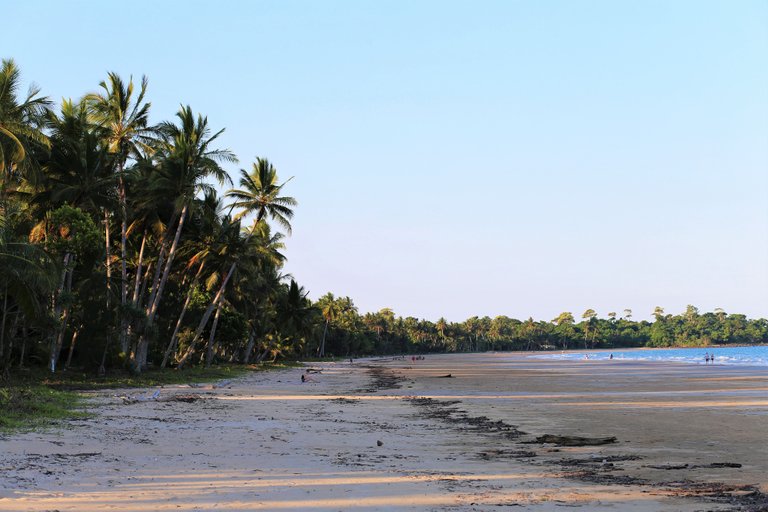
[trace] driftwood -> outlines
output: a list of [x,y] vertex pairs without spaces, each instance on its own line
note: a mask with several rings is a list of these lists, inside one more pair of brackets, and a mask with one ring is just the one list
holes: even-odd
[[617,438],[613,436],[609,437],[591,438],[575,436],[562,436],[549,434],[545,434],[536,438],[536,443],[546,443],[555,444],[561,446],[594,446],[607,444],[611,444],[617,442]]

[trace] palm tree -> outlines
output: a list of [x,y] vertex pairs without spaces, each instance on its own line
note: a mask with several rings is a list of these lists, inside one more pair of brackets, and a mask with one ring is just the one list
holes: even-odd
[[[186,275],[182,282],[182,286],[186,284],[187,294],[170,340],[163,357],[161,368],[166,366],[173,351],[176,347],[180,330],[194,293],[198,289],[201,278],[203,278],[206,267],[217,268],[216,260],[227,254],[228,244],[233,231],[236,236],[240,227],[239,222],[233,224],[228,216],[223,216],[224,205],[215,190],[206,192],[197,209],[196,215],[192,225],[196,232],[191,235],[188,250],[191,254],[186,265],[187,271],[197,268],[191,283],[186,281]],[[210,290],[219,281],[220,272],[215,269],[205,281],[206,289]]]
[[[99,85],[104,90],[102,94],[89,94],[85,98],[89,105],[93,121],[98,125],[109,152],[115,156],[115,162],[117,178],[117,189],[120,211],[121,233],[121,305],[124,310],[127,303],[127,268],[126,243],[128,219],[124,170],[126,162],[130,155],[138,153],[140,148],[147,149],[154,130],[148,126],[150,103],[144,103],[148,80],[143,76],[138,97],[133,98],[134,84],[130,77],[127,86],[115,72],[109,72],[107,81],[102,81]],[[126,319],[122,318],[120,333],[120,343],[123,353],[127,350],[127,330]]]
[[12,181],[14,171],[24,164],[30,167],[35,163],[35,159],[27,159],[28,152],[35,147],[49,147],[49,141],[41,129],[45,115],[50,105],[49,98],[40,95],[40,90],[34,86],[30,87],[26,97],[22,101],[18,97],[18,91],[20,84],[20,70],[12,59],[3,59],[0,68],[0,173],[2,173],[3,198]]
[[[53,287],[56,271],[47,254],[39,247],[18,236],[15,232],[16,223],[15,219],[21,215],[15,203],[13,207],[0,212],[0,281],[0,347],[0,380],[6,380],[9,372],[14,340],[18,338],[14,335],[20,322],[25,326],[30,320],[44,316],[39,313],[45,309],[45,301]],[[19,362],[23,363],[24,344],[21,346]]]
[[[225,219],[221,238],[216,244],[215,259],[220,260],[216,268],[223,269],[229,263],[229,269],[223,279],[218,271],[208,281],[208,285],[219,283],[219,290],[201,319],[185,353],[179,360],[177,368],[182,368],[195,350],[197,341],[202,333],[212,312],[219,309],[230,281],[237,270],[241,281],[251,281],[239,286],[253,290],[264,291],[263,281],[272,284],[272,276],[285,259],[284,255],[280,252],[284,247],[282,240],[284,235],[280,233],[272,234],[268,224],[262,220],[241,235],[239,231],[240,222]],[[250,302],[259,303],[260,297],[251,297]]]
[[75,103],[70,100],[63,100],[59,115],[49,111],[47,118],[47,127],[50,133],[51,153],[44,165],[44,179],[37,183],[37,190],[30,198],[30,202],[46,210],[54,209],[66,204],[77,207],[97,218],[112,205],[109,174],[113,160],[100,141],[99,137],[88,121],[86,108],[83,103]]
[[[286,182],[278,185],[277,172],[267,159],[257,158],[251,174],[241,169],[240,189],[230,190],[226,195],[236,199],[231,208],[237,207],[241,209],[234,219],[240,219],[247,215],[255,213],[256,217],[247,238],[251,238],[258,230],[269,229],[265,218],[270,217],[284,227],[288,233],[292,232],[289,220],[294,216],[291,207],[297,204],[295,198],[279,195]],[[216,295],[206,310],[192,338],[192,347],[201,334],[214,310],[223,298],[228,283],[237,266],[236,259],[231,265]]]
[[253,163],[251,174],[241,169],[240,189],[232,189],[226,195],[236,200],[230,207],[243,209],[234,218],[239,219],[250,214],[256,213],[256,223],[268,217],[274,220],[290,234],[291,230],[290,219],[294,216],[291,208],[296,206],[297,202],[294,198],[280,195],[283,187],[291,178],[278,185],[277,171],[267,159],[257,158],[257,162]]
[[318,349],[318,357],[325,357],[325,345],[327,334],[329,324],[334,321],[340,313],[340,309],[332,293],[329,293],[322,298],[326,300],[321,307],[321,313],[325,321],[323,335],[321,343]]
[[[223,129],[211,135],[207,119],[199,115],[195,117],[190,107],[186,106],[181,108],[177,114],[179,125],[168,122],[161,123],[157,128],[161,138],[159,145],[156,171],[152,176],[151,186],[155,193],[162,196],[175,198],[172,219],[168,226],[160,248],[151,291],[145,310],[145,328],[133,353],[132,358],[135,371],[141,371],[146,364],[149,329],[152,325],[160,303],[172,267],[185,221],[197,194],[213,190],[213,186],[203,180],[212,175],[221,185],[229,181],[229,176],[219,163],[223,161],[236,162],[236,157],[228,150],[211,148],[212,143],[222,134]],[[169,236],[174,223],[176,227],[173,241]]]
[[[111,176],[112,157],[101,143],[98,135],[89,121],[85,104],[64,100],[59,114],[49,111],[47,117],[47,127],[50,134],[51,152],[43,166],[44,174],[37,182],[35,190],[29,194],[28,201],[36,209],[41,221],[34,229],[38,231],[45,228],[49,221],[46,213],[64,207],[74,207],[87,214],[91,220],[100,218],[103,213],[107,222],[112,200]],[[66,294],[71,295],[72,279],[77,253],[65,254]],[[68,318],[73,309],[68,303],[64,308],[56,345],[58,349],[53,354],[57,360]],[[111,289],[109,281],[109,261],[107,252],[107,281],[106,312],[111,310]],[[105,347],[110,344],[108,331]]]

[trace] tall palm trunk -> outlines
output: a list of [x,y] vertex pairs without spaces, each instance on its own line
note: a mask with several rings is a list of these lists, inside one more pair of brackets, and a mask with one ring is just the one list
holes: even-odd
[[[166,283],[172,266],[185,220],[188,210],[188,206],[184,205],[179,218],[177,227],[173,242],[169,250],[162,276],[153,290],[150,302],[146,311],[146,325],[138,344],[135,356],[135,370],[140,372],[146,367],[149,338],[149,329],[152,325],[159,306]],[[160,261],[158,261],[158,270],[160,265]]]
[[62,296],[66,286],[69,267],[70,262],[72,257],[71,253],[65,253],[63,261],[63,267],[59,285],[53,300],[54,308],[53,308],[55,318],[61,318],[57,329],[51,337],[50,352],[49,369],[52,373],[55,372],[57,362],[60,352],[60,344],[63,337],[63,330],[66,324],[66,318],[68,315],[68,306],[62,316],[63,305],[62,307]]
[[249,336],[248,341],[243,353],[242,361],[244,364],[248,364],[250,360],[251,353],[252,353],[255,342],[255,331],[252,327],[249,331]]
[[125,316],[125,310],[127,302],[127,265],[126,258],[127,250],[126,246],[127,242],[127,214],[125,185],[123,177],[123,168],[124,164],[121,159],[119,163],[118,192],[121,220],[121,311],[119,315],[120,319],[120,327],[119,340],[120,346],[123,352],[127,351],[128,343],[128,320]]
[[182,324],[185,315],[194,292],[196,289],[205,263],[203,261],[200,265],[193,282],[189,288],[181,312],[177,321],[170,341],[165,353],[160,367],[164,369],[167,364],[171,354],[175,348],[178,341],[178,333]]
[[141,281],[142,275],[142,271],[144,252],[146,244],[147,234],[145,229],[142,238],[142,242],[140,248],[136,271],[135,275],[133,292],[132,297],[132,302],[135,306],[137,304]]
[[27,333],[26,318],[22,322],[22,342],[19,359],[19,364],[18,368],[21,369],[23,368],[25,353],[27,337]]
[[326,318],[321,346],[319,348],[319,357],[324,357],[325,355],[325,345],[326,337],[328,329],[329,322],[329,318]]
[[181,369],[188,359],[194,352],[195,343],[202,333],[214,309],[217,308],[219,303],[222,299],[228,283],[236,268],[236,262],[233,262],[216,295],[206,310],[193,336],[188,349],[180,361],[177,368]]
[[65,364],[65,369],[68,369],[70,367],[77,339],[79,335],[80,331],[83,327],[81,323],[74,331],[72,337],[69,348],[67,360]]
[[[105,250],[106,254],[105,258],[106,272],[106,311],[109,312],[111,308],[111,260],[110,237],[110,233],[109,212],[105,209],[104,213],[105,233]],[[108,326],[105,333],[105,347],[104,352],[107,352],[111,342],[111,330]],[[103,368],[99,368],[101,373]]]
[[149,309],[154,302],[159,287],[159,283],[162,277],[162,271],[164,267],[165,259],[168,252],[168,245],[170,242],[170,233],[172,232],[172,228],[175,224],[177,219],[176,213],[174,212],[162,237],[154,272],[151,283],[149,298],[145,309]]
[[214,347],[215,335],[222,308],[222,303],[220,302],[217,307],[208,341],[206,353],[206,358],[205,367],[209,369],[212,364],[214,355]]

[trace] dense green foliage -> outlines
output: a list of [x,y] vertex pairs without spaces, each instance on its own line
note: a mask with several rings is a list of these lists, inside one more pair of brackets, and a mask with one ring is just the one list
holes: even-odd
[[495,350],[553,350],[640,347],[698,346],[716,344],[768,344],[768,319],[751,320],[740,314],[726,314],[723,310],[701,314],[696,307],[690,306],[680,315],[665,314],[661,307],[655,309],[653,322],[631,320],[632,312],[625,309],[622,318],[613,312],[608,313],[607,318],[599,318],[591,308],[583,313],[581,322],[577,324],[572,313],[564,312],[551,321],[519,320],[505,316],[489,317],[473,317],[461,322],[448,322],[442,318],[435,322],[409,317],[405,318],[397,317],[388,309],[360,316],[349,298],[338,299],[329,294],[320,299],[317,304],[332,320],[329,324],[326,351],[332,354],[377,353],[461,352]]
[[[721,311],[701,314],[692,306],[682,315],[667,315],[658,307],[653,322],[632,322],[630,312],[601,319],[590,309],[577,321],[567,311],[551,321],[474,317],[460,323],[399,318],[389,309],[360,315],[351,299],[327,295],[312,303],[299,283],[282,275],[284,239],[290,233],[296,200],[287,195],[272,163],[259,157],[234,185],[222,165],[238,161],[233,153],[218,146],[221,130],[214,130],[206,118],[184,105],[172,120],[150,125],[146,78],[138,88],[111,72],[98,91],[56,106],[36,89],[19,95],[20,74],[13,61],[4,60],[0,74],[0,367],[6,380],[14,368],[43,367],[56,374],[69,367],[94,374],[126,369],[137,375],[154,367],[210,366],[213,362],[250,363],[286,358],[420,352],[605,347],[768,342],[768,322]],[[221,197],[213,183],[232,188]]]

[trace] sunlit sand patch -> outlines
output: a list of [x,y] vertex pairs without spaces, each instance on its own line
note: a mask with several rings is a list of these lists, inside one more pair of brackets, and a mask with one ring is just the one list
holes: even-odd
[[[217,483],[214,489],[211,485],[201,485],[195,489],[184,489],[185,493],[180,496],[176,487],[168,487],[126,490],[100,491],[89,493],[27,493],[37,506],[54,506],[63,510],[76,510],[80,512],[99,512],[115,507],[130,507],[131,511],[141,512],[153,510],[176,510],[180,507],[225,510],[295,510],[336,509],[347,510],[374,507],[384,507],[390,509],[402,509],[416,506],[427,507],[447,507],[473,504],[480,505],[515,506],[551,503],[555,504],[602,503],[620,507],[622,503],[652,501],[657,499],[644,493],[620,487],[591,486],[586,493],[583,486],[575,487],[570,486],[558,487],[537,485],[524,490],[507,489],[487,494],[461,493],[447,493],[439,490],[418,492],[393,492],[389,490],[377,491],[371,488],[364,496],[328,497],[315,496],[308,498],[269,499],[269,492],[264,496],[248,491],[252,496],[243,496],[243,486],[232,489],[235,495],[228,497],[228,490]],[[4,508],[0,501],[0,510],[16,510]]]

